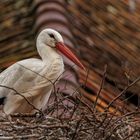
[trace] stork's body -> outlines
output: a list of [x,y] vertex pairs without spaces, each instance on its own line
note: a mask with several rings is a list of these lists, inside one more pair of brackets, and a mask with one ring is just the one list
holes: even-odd
[[[0,85],[6,86],[13,89],[9,89],[4,87],[0,87],[0,99],[4,99],[4,107],[3,109],[6,114],[19,113],[34,113],[36,110],[32,107],[34,106],[35,108],[40,109],[44,109],[47,103],[51,93],[53,89],[54,84],[53,84],[62,74],[64,70],[64,66],[62,57],[58,52],[58,50],[62,51],[66,56],[70,57],[69,50],[66,49],[66,55],[63,49],[63,40],[60,34],[57,32],[51,29],[44,29],[39,35],[37,39],[37,48],[38,52],[41,57],[41,59],[37,59],[33,58],[20,61],[14,64],[8,68],[0,74]],[[76,61],[77,66],[83,67],[75,57]],[[26,98],[30,103],[34,105],[32,106],[24,99]],[[15,92],[14,90],[16,90],[20,95]],[[25,98],[21,97],[22,94]],[[73,62],[75,61],[70,58]]]

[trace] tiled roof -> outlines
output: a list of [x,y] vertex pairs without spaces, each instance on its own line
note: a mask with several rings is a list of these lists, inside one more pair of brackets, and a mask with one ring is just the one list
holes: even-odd
[[[139,24],[140,20],[138,12],[140,8],[137,4],[136,10],[132,14],[129,10],[129,6],[127,1],[114,0],[114,1],[110,0],[104,1],[86,1],[76,0],[76,1],[69,3],[68,7],[70,15],[70,18],[76,22],[72,22],[72,31],[76,39],[78,48],[80,52],[80,56],[87,68],[89,68],[89,73],[87,83],[87,91],[94,96],[91,97],[95,99],[96,94],[99,89],[102,77],[103,77],[104,66],[107,64],[108,65],[107,72],[107,77],[106,77],[104,89],[101,95],[101,99],[108,104],[113,98],[119,94],[120,90],[124,89],[128,82],[128,80],[132,82],[134,80],[140,75],[140,68],[139,70],[140,62],[140,32],[139,28],[140,28]],[[128,90],[126,94],[139,94],[140,88],[140,82]],[[85,79],[85,75],[83,71],[80,72],[82,83]],[[118,107],[119,104],[116,102]]]
[[26,2],[22,1],[8,0],[10,1],[5,0],[7,1],[1,1],[0,4],[0,10],[1,8],[0,17],[0,65],[2,70],[18,60],[30,57],[36,55],[35,48],[32,46],[34,46],[34,42],[33,40],[34,36],[32,31],[33,19],[34,21],[33,15],[31,15],[30,7],[31,5],[30,1]]
[[[105,65],[107,64],[107,74],[103,90],[98,101],[98,109],[101,111],[107,106],[110,101],[114,99],[127,84],[129,79],[130,82],[137,78],[140,74],[139,65],[140,67],[140,35],[139,25],[140,19],[138,13],[140,6],[136,5],[136,11],[130,13],[127,1],[115,0],[98,1],[74,0],[76,1],[53,0],[35,0],[23,1],[10,0],[6,1],[1,1],[0,6],[1,10],[0,15],[0,64],[2,70],[18,60],[30,57],[37,57],[37,54],[34,41],[36,35],[42,28],[49,27],[53,28],[61,32],[67,45],[77,53],[85,65],[89,70],[86,86],[81,88],[81,92],[95,102],[97,92],[99,91]],[[79,76],[79,82],[83,84],[86,78],[86,72],[79,70],[77,72],[73,69],[68,70],[66,75],[71,75],[73,77],[63,78],[60,83],[62,88],[64,85],[64,81],[68,81],[70,87],[76,86],[77,76]],[[138,95],[140,90],[140,83],[137,83],[134,87],[130,88],[126,94],[133,94]],[[120,99],[115,102],[114,107],[116,106],[121,108],[123,104]],[[132,110],[135,105],[129,103],[129,106],[126,106],[126,110]],[[70,61],[65,59],[66,66],[71,65]],[[64,92],[70,92],[69,90]]]

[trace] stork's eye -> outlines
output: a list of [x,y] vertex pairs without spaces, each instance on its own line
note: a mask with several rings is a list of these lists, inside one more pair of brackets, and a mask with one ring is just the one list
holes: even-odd
[[49,34],[50,37],[55,39],[55,38],[53,34]]

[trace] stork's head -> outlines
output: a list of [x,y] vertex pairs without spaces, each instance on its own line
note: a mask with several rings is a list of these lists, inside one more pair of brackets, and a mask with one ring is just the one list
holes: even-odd
[[79,60],[72,52],[64,43],[63,39],[60,33],[52,29],[43,29],[45,30],[41,31],[38,37],[39,40],[40,38],[42,42],[53,49],[57,50],[61,52],[63,54],[78,66],[83,69],[85,69],[81,62]]
[[61,34],[56,31],[52,29],[45,29],[41,31],[38,37],[40,40],[41,38],[41,41],[45,44],[50,47],[54,47],[55,49],[56,45],[56,42],[63,42],[63,39],[61,35],[59,35]]

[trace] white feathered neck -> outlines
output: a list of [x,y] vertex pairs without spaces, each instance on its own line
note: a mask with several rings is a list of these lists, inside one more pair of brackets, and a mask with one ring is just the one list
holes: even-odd
[[[52,43],[52,40],[49,40],[49,36],[47,39],[47,34],[44,29],[38,36],[37,39],[36,46],[39,54],[42,59],[43,62],[50,61],[52,61],[57,58],[61,58],[61,55],[60,55],[55,47],[55,42],[53,41]],[[62,37],[57,34],[59,32],[57,32],[53,30],[50,31],[57,36],[55,37],[58,37],[58,41],[59,40],[63,41]],[[51,45],[48,45],[49,44]]]

